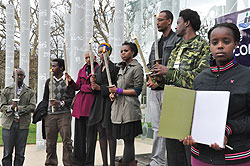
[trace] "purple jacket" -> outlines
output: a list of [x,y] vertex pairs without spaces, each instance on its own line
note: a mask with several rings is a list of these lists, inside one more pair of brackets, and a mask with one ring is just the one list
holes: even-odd
[[[78,77],[76,82],[73,81],[69,82],[69,86],[76,91],[80,90],[79,91],[76,96],[76,97],[73,109],[72,116],[78,119],[82,116],[88,117],[89,115],[90,110],[95,96],[94,95],[92,92],[91,86],[90,83],[90,78],[91,74],[87,75],[86,71],[87,65],[85,64],[82,69],[79,70]],[[98,66],[96,63],[95,68]]]

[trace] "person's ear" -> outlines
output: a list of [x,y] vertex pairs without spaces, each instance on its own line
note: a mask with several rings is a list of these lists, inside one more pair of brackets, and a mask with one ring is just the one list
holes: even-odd
[[172,20],[170,18],[168,19],[167,20],[168,25],[172,24]]
[[189,20],[185,22],[185,26],[187,27],[191,25]]

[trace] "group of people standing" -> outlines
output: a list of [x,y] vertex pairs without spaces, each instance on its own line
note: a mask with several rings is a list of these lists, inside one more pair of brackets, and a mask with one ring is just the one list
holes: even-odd
[[[250,113],[250,69],[237,63],[237,59],[234,55],[234,51],[237,47],[240,41],[240,32],[236,25],[232,23],[226,23],[218,24],[211,28],[208,34],[209,43],[196,34],[200,27],[201,23],[200,18],[197,12],[190,9],[185,9],[180,12],[177,22],[176,33],[172,32],[171,27],[173,16],[171,12],[166,10],[160,12],[157,23],[158,29],[163,34],[158,41],[158,47],[159,55],[161,59],[160,64],[155,63],[154,54],[155,52],[153,43],[148,65],[154,77],[153,81],[148,81],[147,86],[151,89],[150,94],[149,107],[151,111],[151,122],[154,133],[152,153],[152,160],[147,166],[157,166],[161,165],[176,166],[212,166],[216,165],[237,166],[246,166],[250,165],[250,156],[248,153],[250,149],[250,127],[249,123]],[[164,84],[190,89],[213,91],[230,91],[230,98],[228,110],[227,122],[225,128],[224,147],[219,147],[217,143],[214,143],[209,146],[204,144],[196,143],[192,136],[188,136],[181,140],[158,137],[159,123],[161,112]],[[225,148],[229,146],[234,148]]]
[[[174,166],[206,166],[221,165],[250,166],[250,86],[250,69],[239,65],[233,53],[240,40],[240,33],[236,25],[230,23],[216,24],[208,33],[209,43],[195,33],[200,29],[201,22],[198,13],[190,9],[180,11],[175,33],[171,28],[173,17],[172,13],[167,10],[161,11],[157,19],[157,26],[162,35],[158,41],[158,50],[160,59],[156,64],[154,43],[151,50],[148,66],[152,73],[147,85],[151,89],[149,107],[151,111],[151,120],[153,133],[152,160],[147,166],[159,166],[163,165]],[[112,52],[112,47],[107,43],[100,44],[98,48],[98,55],[101,60],[100,64],[94,62],[94,74],[91,73],[90,52],[85,53],[85,65],[79,71],[77,79],[75,82],[68,73],[64,73],[65,68],[63,59],[53,59],[52,64],[53,78],[46,81],[43,99],[39,108],[44,108],[46,113],[43,117],[46,142],[46,166],[58,165],[56,150],[57,137],[59,132],[63,142],[63,165],[72,166],[94,165],[95,149],[98,134],[103,163],[103,165],[136,166],[134,141],[135,137],[142,133],[140,103],[138,97],[141,93],[144,80],[143,68],[135,58],[138,52],[137,46],[131,42],[123,42],[120,56],[123,61],[115,65],[109,58]],[[164,87],[165,84],[189,89],[217,91],[230,91],[230,101],[228,111],[227,124],[225,128],[225,135],[224,144],[232,146],[233,150],[224,147],[220,147],[215,143],[209,146],[196,143],[192,136],[188,136],[183,140],[164,138],[158,136],[159,125]],[[12,153],[15,146],[15,166],[23,165],[25,149],[30,121],[30,113],[35,110],[35,92],[23,83],[26,73],[21,69],[16,69],[14,78],[18,84],[7,87],[2,91],[0,107],[3,114],[2,118],[4,150],[2,162],[3,166],[12,166]],[[122,139],[124,143],[123,157],[115,163],[116,145],[116,139]],[[75,117],[75,128],[74,145],[72,148],[71,133],[71,116]],[[108,163],[108,146],[110,160]],[[20,100],[11,100],[16,98]]]
[[[77,95],[74,103],[72,115],[76,118],[75,125],[75,135],[72,165],[94,165],[95,149],[97,138],[97,133],[99,133],[99,142],[103,161],[103,165],[108,165],[108,160],[107,147],[109,147],[110,157],[110,165],[115,166],[116,143],[116,139],[124,139],[124,149],[123,158],[116,164],[121,165],[136,165],[137,161],[135,159],[134,137],[142,133],[140,104],[138,97],[141,93],[144,80],[143,69],[136,59],[134,59],[138,52],[136,45],[130,42],[123,42],[121,50],[121,55],[122,63],[116,64],[110,61],[109,57],[112,52],[112,47],[107,43],[100,44],[98,48],[98,55],[102,62],[99,66],[96,62],[95,69],[95,74],[91,76],[90,69],[90,61],[89,52],[85,53],[86,65],[79,71],[76,83],[67,73],[66,76],[69,82],[69,87],[79,91]],[[110,78],[105,70],[109,70]],[[111,80],[112,86],[108,85]],[[107,61],[103,60],[107,57]]]

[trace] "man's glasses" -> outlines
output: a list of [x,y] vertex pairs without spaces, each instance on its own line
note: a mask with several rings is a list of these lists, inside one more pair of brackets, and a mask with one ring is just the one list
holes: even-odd
[[165,20],[169,20],[167,19],[158,18],[157,21],[160,22]]

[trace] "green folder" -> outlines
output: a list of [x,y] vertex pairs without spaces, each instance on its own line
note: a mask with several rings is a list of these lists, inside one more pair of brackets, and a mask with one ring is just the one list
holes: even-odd
[[180,88],[173,86],[165,85],[163,101],[159,128],[159,136],[176,139],[183,139],[187,136],[191,135],[191,131],[192,123],[193,113],[195,102],[196,91],[182,88]]

